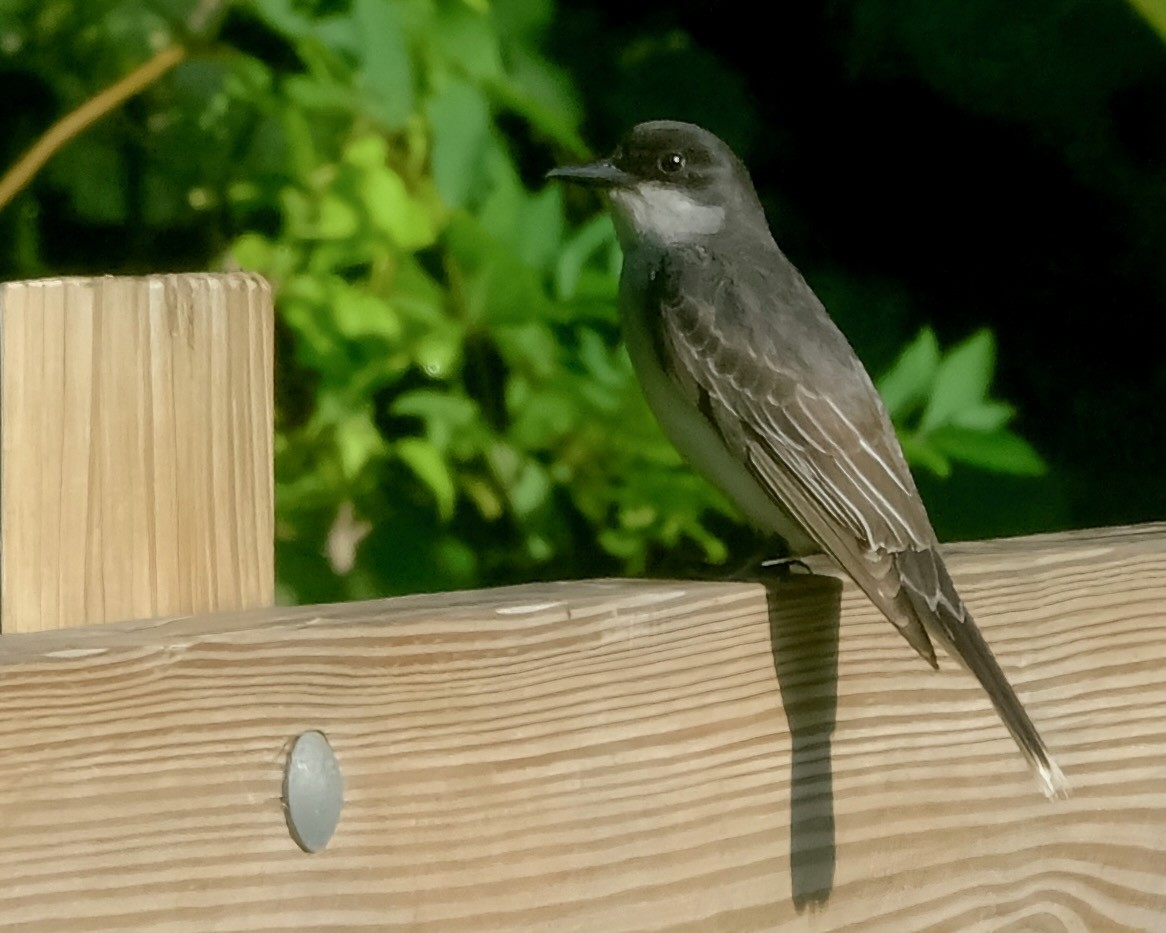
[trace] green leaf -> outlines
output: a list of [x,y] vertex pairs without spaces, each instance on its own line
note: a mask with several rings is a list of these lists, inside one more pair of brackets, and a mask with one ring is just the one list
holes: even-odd
[[1015,408],[1007,403],[994,401],[985,401],[978,405],[958,411],[951,419],[951,423],[958,427],[987,432],[993,432],[1005,426],[1016,414]]
[[466,204],[478,181],[489,137],[490,123],[489,109],[482,92],[471,84],[458,80],[447,81],[441,92],[428,101],[427,112],[433,131],[432,168],[437,189],[448,205],[458,207]]
[[446,67],[454,69],[470,78],[480,81],[496,77],[502,73],[501,58],[497,36],[491,17],[482,11],[466,5],[440,4],[440,12],[430,36]]
[[399,317],[386,302],[362,289],[351,286],[343,282],[335,282],[330,290],[330,308],[338,331],[346,337],[357,340],[372,338],[380,338],[394,343],[400,338],[402,329]]
[[509,499],[515,514],[521,518],[525,518],[545,503],[551,489],[550,479],[545,469],[539,464],[531,460],[525,460],[508,490]]
[[[549,448],[574,429],[580,419],[580,407],[578,397],[565,389],[550,386],[537,394],[529,397],[525,404],[511,406],[513,419],[507,436],[520,448],[528,450],[544,450]],[[511,396],[519,393],[511,392]]]
[[474,421],[478,415],[478,406],[474,401],[466,397],[432,389],[418,389],[403,394],[394,401],[391,409],[397,414],[438,420],[457,428],[465,427]]
[[1128,0],[1129,4],[1135,8],[1152,28],[1157,32],[1162,40],[1166,42],[1166,0]]
[[614,556],[622,559],[637,569],[642,563],[638,558],[642,556],[645,545],[642,536],[619,529],[603,529],[598,536],[598,541],[603,549]]
[[[283,106],[279,112],[279,127],[282,145],[286,155],[286,170],[293,178],[300,179],[308,178],[317,166],[321,157],[313,134],[311,121],[305,109],[300,106]],[[294,95],[296,84],[292,75],[284,86],[289,95]]]
[[610,348],[594,329],[583,327],[578,330],[580,360],[585,364],[589,376],[597,382],[609,388],[624,389],[628,384],[630,372],[628,368],[626,355],[619,348]]
[[309,37],[315,24],[311,19],[294,9],[292,0],[251,0],[251,5],[255,12],[275,30],[294,40]]
[[301,236],[325,239],[349,239],[358,231],[360,219],[357,207],[352,202],[330,194],[325,194],[317,200],[315,223],[308,229],[301,231]]
[[480,515],[488,522],[497,521],[505,512],[505,503],[494,484],[479,476],[471,475],[463,478],[463,488],[471,502],[476,506]]
[[476,209],[476,219],[482,230],[495,240],[494,246],[513,243],[521,238],[523,231],[524,217],[530,195],[522,183],[516,168],[501,146],[489,146],[484,156],[483,165],[484,183],[489,192],[480,200]]
[[345,478],[350,482],[355,479],[369,462],[384,453],[385,447],[383,439],[367,412],[360,411],[346,416],[336,426],[335,438]]
[[960,412],[979,406],[986,398],[995,366],[995,347],[993,335],[987,330],[981,330],[952,349],[940,363],[936,373],[932,392],[920,422],[920,430],[926,432],[948,423]]
[[471,429],[478,421],[480,414],[478,404],[467,397],[433,389],[417,389],[399,396],[390,407],[395,415],[419,417],[425,421],[427,437],[434,446],[443,451],[448,448],[455,437]]
[[567,242],[559,254],[555,272],[555,292],[559,300],[569,300],[575,295],[583,268],[590,258],[615,242],[615,230],[609,215],[605,213],[596,217],[583,226]]
[[1047,466],[1036,450],[1024,440],[1008,431],[1002,430],[989,433],[949,425],[936,430],[929,435],[930,444],[954,460],[995,472],[1027,476],[1042,476],[1047,470]]
[[568,75],[562,70],[551,65],[524,49],[510,47],[507,57],[508,75],[490,83],[491,98],[498,107],[518,113],[544,136],[553,141],[565,151],[580,159],[590,159],[591,153],[578,131],[582,113]]
[[517,232],[515,247],[518,258],[527,265],[540,271],[547,270],[555,259],[561,244],[565,225],[561,191],[557,188],[547,187],[542,191],[526,199],[520,228]]
[[355,0],[352,6],[352,14],[361,46],[360,65],[357,72],[360,83],[367,92],[370,108],[391,128],[397,128],[405,124],[413,111],[413,77],[403,18],[399,5],[381,0]]
[[395,443],[394,448],[396,454],[429,489],[433,495],[441,518],[447,521],[452,517],[456,500],[456,490],[452,474],[440,451],[426,440],[418,438],[403,438]]
[[444,325],[448,320],[446,306],[449,297],[447,292],[420,266],[415,257],[404,255],[397,259],[393,269],[393,302],[404,318],[428,328]]
[[447,379],[461,357],[462,347],[461,332],[449,326],[432,330],[419,339],[412,349],[412,357],[430,379]]
[[925,468],[941,478],[947,478],[951,472],[951,465],[947,458],[930,442],[930,438],[917,435],[904,435],[900,434],[900,441],[904,454],[909,464]]
[[461,310],[466,319],[476,324],[499,328],[515,325],[523,326],[544,316],[548,301],[541,277],[518,258],[506,242],[500,242],[489,235],[467,215],[459,213],[452,215],[443,239],[462,286],[454,292],[461,298]]
[[403,250],[416,250],[432,244],[437,237],[437,221],[434,213],[418,200],[411,196],[402,177],[385,163],[386,153],[383,139],[375,136],[366,136],[352,143],[345,151],[345,161],[361,169],[357,186],[358,198],[376,229],[386,234]]
[[501,325],[494,329],[497,344],[505,360],[515,371],[548,381],[561,371],[562,361],[559,344],[554,333],[542,322],[535,321],[516,324]]
[[274,245],[270,240],[258,233],[250,232],[243,234],[235,240],[230,249],[230,254],[240,268],[261,271],[269,274],[270,267],[274,265],[274,256],[276,251]]
[[451,580],[454,586],[467,587],[475,580],[478,572],[478,553],[464,542],[448,535],[440,538],[434,548],[435,565],[439,573],[438,579],[448,586]]
[[904,416],[917,404],[926,398],[934,380],[940,363],[940,354],[937,340],[931,327],[924,327],[916,339],[904,349],[896,361],[878,382],[878,387],[889,413],[896,418]]

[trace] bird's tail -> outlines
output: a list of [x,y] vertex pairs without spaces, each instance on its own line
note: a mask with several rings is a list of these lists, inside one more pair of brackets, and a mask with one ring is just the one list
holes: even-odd
[[1011,733],[1047,797],[1068,797],[1070,790],[1068,782],[1053,758],[955,588],[941,557],[935,549],[903,552],[895,556],[904,586],[903,592],[931,636],[944,645],[948,652],[974,674],[988,694],[1001,719]]

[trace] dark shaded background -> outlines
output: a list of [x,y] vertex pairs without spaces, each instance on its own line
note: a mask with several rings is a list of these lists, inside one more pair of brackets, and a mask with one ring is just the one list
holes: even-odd
[[[553,54],[569,64],[587,98],[588,139],[604,150],[633,122],[658,117],[702,123],[729,141],[751,168],[779,242],[811,282],[873,371],[880,371],[923,323],[933,324],[944,346],[987,324],[1000,339],[996,392],[1021,410],[1017,429],[1048,458],[1052,476],[1038,483],[966,471],[939,496],[928,494],[935,479],[919,476],[942,538],[1124,523],[1166,517],[1166,340],[1159,329],[1166,302],[1166,47],[1126,3],[1114,2],[881,2],[773,5],[763,27],[746,6],[680,1],[563,8]],[[976,507],[984,496],[1009,497],[1011,508],[998,512]]]

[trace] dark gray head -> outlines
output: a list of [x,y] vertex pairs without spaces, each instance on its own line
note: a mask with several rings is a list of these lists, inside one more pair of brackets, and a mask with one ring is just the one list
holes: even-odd
[[638,124],[626,135],[609,158],[587,165],[556,168],[548,176],[603,189],[609,195],[623,246],[645,240],[661,243],[683,242],[719,233],[728,228],[759,227],[767,232],[764,215],[746,168],[726,144],[713,134],[693,124],[669,121],[655,121]]

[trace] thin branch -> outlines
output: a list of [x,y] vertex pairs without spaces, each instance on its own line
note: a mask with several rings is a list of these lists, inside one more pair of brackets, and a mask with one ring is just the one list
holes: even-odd
[[172,45],[159,52],[136,69],[81,105],[49,128],[0,180],[0,211],[4,208],[32,179],[53,155],[95,122],[147,87],[185,58],[187,54],[186,46]]

